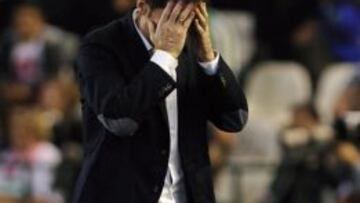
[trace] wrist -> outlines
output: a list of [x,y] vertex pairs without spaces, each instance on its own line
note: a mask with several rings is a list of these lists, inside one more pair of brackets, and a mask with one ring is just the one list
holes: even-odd
[[199,56],[198,56],[200,61],[203,62],[209,62],[215,60],[216,56],[215,51],[212,49],[208,50],[210,51],[206,51],[204,52],[199,54]]
[[157,50],[168,53],[169,54],[174,58],[177,59],[179,56],[179,54],[175,52],[171,51],[167,51],[169,50],[163,48],[159,48],[155,47],[154,50],[154,52]]
[[199,51],[198,58],[199,56],[200,61],[204,62],[208,62],[214,60],[216,57],[216,55],[211,42],[210,37],[203,37],[201,41],[202,41],[201,44]]
[[172,56],[169,52],[161,50],[157,49],[159,50],[156,50],[150,60],[161,67],[166,72],[172,77],[175,79],[176,79],[174,76],[174,71],[178,65],[178,60]]

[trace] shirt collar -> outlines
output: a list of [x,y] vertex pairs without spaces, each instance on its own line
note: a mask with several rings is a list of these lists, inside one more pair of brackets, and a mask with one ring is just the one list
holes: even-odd
[[137,10],[136,8],[133,12],[132,16],[134,25],[136,30],[140,37],[147,50],[150,51],[152,48],[153,50],[153,47],[147,39],[140,30],[136,22],[136,14]]

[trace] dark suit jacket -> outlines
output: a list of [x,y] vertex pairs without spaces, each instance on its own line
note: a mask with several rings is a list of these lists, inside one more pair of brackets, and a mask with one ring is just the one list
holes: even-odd
[[85,156],[82,171],[78,181],[74,202],[79,203],[156,203],[160,196],[168,166],[169,150],[169,130],[166,116],[165,99],[176,87],[178,92],[179,132],[179,150],[189,203],[215,203],[211,171],[208,153],[208,142],[206,134],[206,126],[208,119],[221,129],[233,132],[241,130],[246,121],[247,115],[247,102],[241,89],[237,83],[233,74],[221,58],[218,73],[214,76],[208,76],[198,64],[190,45],[186,47],[179,59],[179,65],[177,69],[178,81],[176,82],[156,64],[150,61],[150,56],[136,31],[130,14],[122,19],[113,21],[108,25],[96,30],[85,37],[78,60],[78,74],[82,98],[82,103],[85,137]]

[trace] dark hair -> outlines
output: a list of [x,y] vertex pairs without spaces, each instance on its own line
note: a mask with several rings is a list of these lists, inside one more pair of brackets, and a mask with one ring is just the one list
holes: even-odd
[[300,104],[296,106],[295,105],[294,111],[297,112],[301,111],[301,112],[303,111],[308,113],[311,117],[317,121],[321,120],[320,119],[320,117],[313,103],[308,103],[304,104]]
[[197,3],[202,1],[204,0],[146,0],[146,1],[150,6],[153,9],[159,8],[163,8],[167,6],[165,5],[170,1],[175,1],[173,2],[181,1],[185,3],[191,3],[189,2]]

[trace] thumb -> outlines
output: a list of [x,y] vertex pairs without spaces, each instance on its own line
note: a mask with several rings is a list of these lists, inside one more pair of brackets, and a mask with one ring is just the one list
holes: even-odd
[[154,42],[154,37],[156,32],[154,23],[150,21],[148,21],[148,27],[149,33],[150,37],[149,35],[151,41]]

